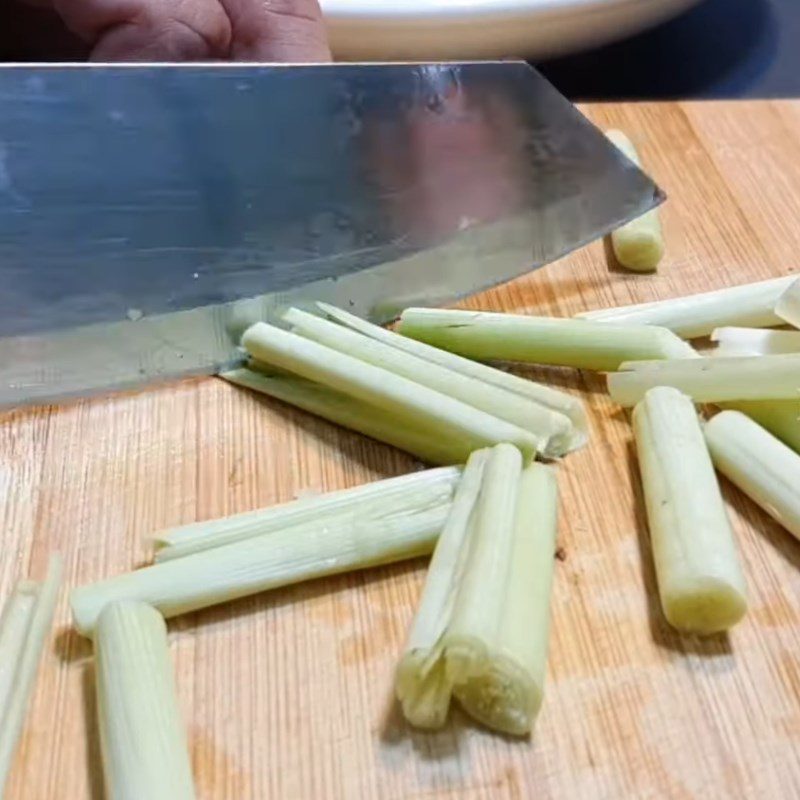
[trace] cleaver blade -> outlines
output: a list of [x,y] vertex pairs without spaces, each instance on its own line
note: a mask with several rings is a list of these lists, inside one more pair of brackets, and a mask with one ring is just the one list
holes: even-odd
[[239,362],[238,337],[250,321],[274,318],[285,305],[325,300],[382,323],[406,306],[444,303],[510,279],[548,263],[648,210],[664,198],[659,189],[529,65],[510,62],[291,66],[260,65],[8,65],[0,73],[0,405],[42,402],[188,374],[209,374]]

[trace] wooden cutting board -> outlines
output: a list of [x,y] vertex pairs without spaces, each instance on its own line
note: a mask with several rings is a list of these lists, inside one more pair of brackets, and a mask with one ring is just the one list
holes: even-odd
[[[418,561],[307,583],[187,616],[171,623],[173,653],[200,798],[210,800],[430,798],[774,798],[800,795],[800,544],[727,483],[723,487],[733,518],[750,588],[750,615],[727,637],[703,641],[675,635],[660,615],[628,418],[609,402],[600,376],[550,369],[529,374],[583,396],[591,411],[592,442],[560,465],[561,519],[546,700],[531,742],[490,735],[456,712],[445,732],[418,733],[405,726],[393,700],[392,676],[423,580],[425,564]],[[122,571],[149,559],[147,535],[161,528],[273,504],[310,490],[329,490],[410,471],[416,462],[398,452],[210,378],[61,406],[0,415],[0,597],[22,576],[42,574],[50,550],[63,551],[70,586]],[[645,164],[671,196],[662,214],[669,255],[656,278],[610,270],[600,242],[536,274],[470,300],[470,307],[563,315],[597,307],[662,298],[776,276],[797,270],[800,247],[800,102],[590,106],[585,110],[598,125],[624,128],[639,145]],[[52,647],[46,652],[6,800],[99,800],[102,795],[90,646],[70,629],[65,596],[61,599]]]

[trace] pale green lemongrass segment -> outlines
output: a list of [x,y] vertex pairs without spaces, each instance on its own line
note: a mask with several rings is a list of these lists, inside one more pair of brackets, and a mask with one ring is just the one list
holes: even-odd
[[633,425],[645,499],[654,561],[662,609],[668,622],[683,633],[711,634],[731,628],[747,612],[746,588],[731,528],[697,414],[690,399],[670,386],[650,389],[633,412]]
[[748,401],[742,401],[720,404],[723,408],[741,411],[754,420],[795,451],[800,453],[800,399],[796,400]]
[[528,431],[536,438],[538,451],[547,456],[562,456],[568,449],[567,442],[572,429],[571,421],[564,415],[532,402],[520,395],[451,370],[330,321],[292,307],[283,314],[283,321],[292,326],[293,331],[307,338],[440,392]]
[[715,467],[791,533],[800,540],[800,454],[792,450],[747,416],[738,411],[726,410],[713,417],[705,426],[704,431],[707,444]]
[[461,437],[445,437],[433,427],[425,427],[412,420],[405,420],[401,423],[393,413],[361,401],[312,381],[288,375],[270,375],[268,366],[252,362],[249,368],[240,368],[222,373],[218,376],[232,383],[272,397],[334,423],[405,451],[428,463],[435,464],[464,464],[473,449],[469,441]]
[[99,616],[94,638],[96,687],[100,737],[107,794],[110,800],[192,800],[195,794],[186,735],[176,695],[174,671],[168,648],[166,625],[160,613],[143,602],[122,601],[108,604]]
[[469,551],[467,544],[472,516],[480,493],[484,470],[490,450],[477,450],[470,456],[455,495],[452,507],[431,559],[423,591],[405,649],[396,672],[396,692],[406,719],[419,728],[433,729],[441,727],[446,722],[452,691],[452,682],[447,673],[442,651],[442,640],[451,616],[460,578],[465,568]]
[[800,353],[749,357],[723,357],[680,360],[644,361],[621,364],[621,371],[608,375],[608,389],[613,400],[624,406],[632,406],[641,400],[649,389],[659,386],[671,386],[690,396],[695,402],[708,403],[747,400],[783,400],[800,399]]
[[212,520],[194,523],[155,534],[154,540],[157,546],[156,561],[164,561],[290,527],[296,530],[350,520],[355,523],[417,513],[432,509],[448,509],[461,474],[460,467],[439,467],[301,499],[269,507]]
[[[658,210],[654,208],[612,232],[611,237],[612,247],[617,260],[623,267],[635,272],[651,272],[655,271],[664,254],[664,242]],[[606,136],[628,159],[638,166],[642,166],[639,156],[631,140],[621,130],[607,130]]]
[[454,694],[468,713],[489,727],[517,735],[527,734],[532,728],[543,698],[550,623],[550,605],[557,526],[557,493],[555,468],[535,463],[524,470],[519,482],[514,539],[510,560],[510,570],[505,588],[506,600],[493,648],[494,654],[486,668],[472,675],[462,684],[455,685]]
[[447,517],[447,506],[412,514],[358,523],[337,521],[315,527],[287,528],[156,564],[73,589],[70,600],[76,627],[84,635],[91,635],[100,613],[107,604],[119,600],[138,600],[154,606],[167,618],[268,590],[320,577],[416,557],[430,553]]
[[24,642],[17,652],[17,659],[11,686],[7,690],[4,704],[0,711],[0,795],[1,797],[23,726],[39,663],[46,639],[50,631],[60,586],[63,566],[60,555],[54,554],[49,559],[46,575],[42,582],[24,581],[20,591],[32,593],[34,597],[33,605],[27,616],[28,625]]
[[784,321],[776,314],[775,305],[780,296],[797,276],[788,276],[660,301],[595,310],[578,314],[581,319],[619,324],[663,326],[686,340],[708,335],[716,328],[728,326],[751,327],[770,327],[782,325]]
[[796,328],[800,328],[800,277],[788,286],[778,299],[775,306],[775,313],[784,321]]
[[534,434],[442,393],[421,385],[411,380],[300,336],[264,323],[256,323],[247,330],[242,339],[243,347],[256,359],[289,371],[381,408],[395,415],[399,425],[408,423],[436,430],[441,437],[460,437],[471,450],[507,441],[514,444],[530,459],[536,455],[538,442]]
[[728,357],[770,355],[793,353],[800,353],[800,331],[796,331],[735,327],[722,327],[714,330],[711,335],[711,340],[717,343],[717,347],[711,355]]
[[324,303],[316,303],[320,309],[335,320],[364,334],[423,359],[492,385],[523,396],[536,403],[566,416],[572,421],[575,432],[572,450],[583,444],[588,440],[588,423],[585,407],[579,398],[534,381],[524,379],[514,374],[427,344],[372,324],[347,312]]
[[0,623],[0,722],[4,719],[6,710],[13,692],[19,662],[29,632],[31,616],[35,607],[38,590],[38,584],[25,580],[16,587],[6,601]]
[[402,312],[399,331],[404,335],[468,357],[484,360],[502,360],[564,366],[595,370],[616,370],[623,362],[641,359],[694,358],[697,354],[689,345],[664,328],[640,325],[611,325],[567,318],[539,317],[491,312],[413,308]]
[[588,420],[584,404],[580,399],[564,392],[477,361],[472,360],[397,333],[369,322],[329,304],[318,302],[317,307],[324,313],[341,324],[378,341],[447,369],[521,396],[541,406],[568,417],[573,425],[566,444],[569,450],[574,450],[588,442]]
[[416,726],[434,728],[444,725],[451,697],[455,695],[466,711],[487,726],[516,736],[529,733],[541,702],[549,618],[550,587],[554,547],[556,502],[554,470],[538,463],[523,470],[519,454],[506,444],[491,449],[473,454],[465,470],[449,519],[432,560],[418,612],[397,672],[396,690],[407,719]]

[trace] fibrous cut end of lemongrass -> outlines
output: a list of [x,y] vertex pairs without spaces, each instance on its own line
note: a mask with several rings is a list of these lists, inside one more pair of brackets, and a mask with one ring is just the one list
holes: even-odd
[[300,533],[308,528],[315,529],[338,522],[350,521],[355,525],[365,525],[385,519],[416,514],[437,509],[448,510],[461,474],[461,467],[440,467],[365,484],[352,488],[317,495],[270,507],[209,521],[196,523],[158,533],[154,538],[157,545],[156,561],[164,561],[283,529],[291,528]]
[[422,728],[438,728],[445,724],[451,699],[455,697],[464,709],[485,726],[514,735],[529,734],[542,701],[549,623],[549,612],[556,524],[556,478],[551,467],[536,463],[523,470],[520,456],[509,446],[503,445],[473,454],[467,465],[442,536],[432,559],[419,607],[396,675],[396,691],[408,722]]
[[162,616],[152,607],[140,602],[114,602],[105,607],[99,617],[94,639],[98,717],[105,778],[108,796],[115,800],[193,800],[195,794],[186,737],[176,696],[173,668],[169,654],[166,627]]
[[502,442],[510,442],[519,448],[529,460],[534,458],[540,443],[535,435],[524,429],[461,401],[402,376],[301,336],[264,323],[256,323],[245,332],[241,342],[249,354],[258,361],[286,370],[368,404],[375,406],[392,415],[400,426],[421,427],[435,435],[462,440],[464,446],[472,450]]
[[679,390],[699,403],[717,403],[745,400],[788,400],[800,398],[800,353],[751,357],[723,357],[623,363],[619,371],[608,375],[608,389],[613,400],[624,406],[632,406],[639,402],[650,389],[660,386],[669,386]]
[[40,658],[47,636],[51,628],[61,580],[62,564],[60,556],[54,554],[49,560],[46,576],[42,582],[24,581],[19,584],[7,601],[0,625],[0,797],[3,790],[22,729]]
[[741,412],[728,410],[714,416],[704,427],[705,438],[715,467],[771,516],[796,537],[800,540],[800,455],[785,445],[767,431]]
[[790,276],[748,284],[729,287],[713,291],[659,301],[595,310],[578,314],[577,318],[620,324],[646,324],[666,327],[684,339],[691,339],[709,335],[716,328],[728,326],[751,327],[771,327],[783,324],[783,320],[776,314],[775,305],[778,299],[795,278]]
[[447,517],[448,505],[420,511],[361,521],[341,520],[315,526],[288,527],[166,561],[73,589],[70,600],[76,628],[84,635],[91,636],[103,607],[112,602],[126,600],[142,601],[159,610],[167,618],[271,589],[312,579],[430,554]]
[[796,331],[735,327],[716,328],[711,335],[711,340],[717,343],[717,347],[712,355],[730,357],[772,355],[794,353],[800,353],[800,331]]
[[775,306],[775,313],[784,321],[796,328],[800,328],[800,277],[788,286],[778,299]]
[[[538,405],[565,416],[571,421],[572,425],[569,435],[561,445],[566,453],[582,446],[588,439],[588,421],[584,405],[580,399],[567,393],[476,361],[458,355],[372,324],[350,313],[325,303],[317,303],[318,308],[325,314],[338,322],[374,339],[452,371],[521,396]],[[550,442],[554,447],[558,442]]]
[[[635,272],[654,272],[664,255],[664,242],[658,209],[653,209],[615,230],[611,235],[612,246],[616,259],[624,267]],[[641,163],[637,152],[632,142],[621,130],[610,130],[606,132],[607,138],[632,162],[639,168]]]
[[747,608],[745,585],[729,522],[696,411],[690,399],[673,388],[659,387],[649,391],[634,410],[633,419],[635,438],[646,504],[652,549],[662,608],[668,623],[682,632],[706,635],[727,630],[742,618]]
[[616,370],[623,362],[637,360],[696,358],[697,354],[692,347],[665,328],[639,325],[611,325],[567,318],[541,317],[478,311],[408,308],[401,314],[399,331],[404,335],[464,356],[481,360],[502,360],[571,367],[593,370]]
[[[296,308],[291,308],[283,314],[283,321],[300,335],[398,375],[453,398],[531,433],[537,441],[537,451],[548,456],[564,455],[568,448],[567,443],[572,431],[572,422],[565,415],[533,402],[525,397],[474,377],[453,370],[396,346],[387,341],[363,333],[350,326],[319,317]],[[395,339],[402,339],[396,334],[371,326]]]

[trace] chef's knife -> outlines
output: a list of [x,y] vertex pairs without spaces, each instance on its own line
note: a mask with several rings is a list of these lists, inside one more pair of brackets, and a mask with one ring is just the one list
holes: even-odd
[[580,113],[524,62],[420,65],[339,65],[296,67],[225,65],[141,66],[11,66],[0,68],[0,404],[35,402],[188,373],[210,373],[238,360],[237,339],[246,323],[273,315],[283,305],[324,299],[381,322],[405,305],[440,303],[483,289],[545,264],[651,208],[662,196],[651,181],[618,153]]

